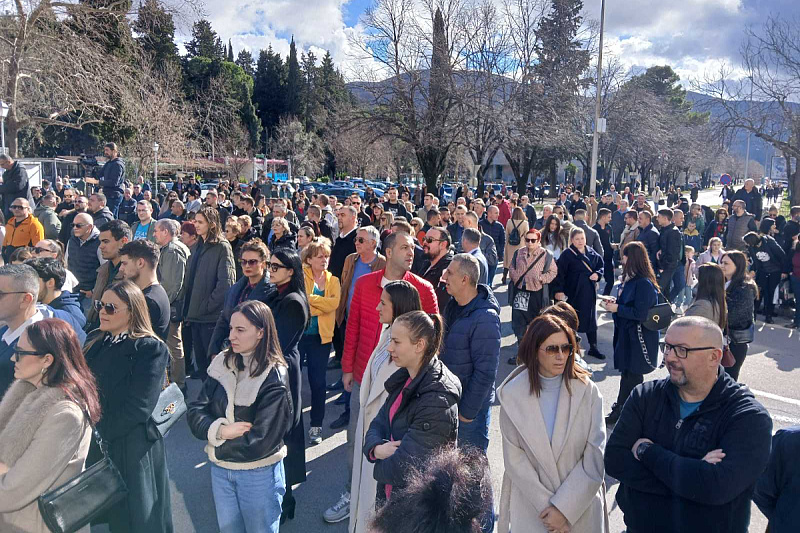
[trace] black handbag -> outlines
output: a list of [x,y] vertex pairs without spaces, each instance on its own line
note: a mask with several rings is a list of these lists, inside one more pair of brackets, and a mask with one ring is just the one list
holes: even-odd
[[[102,459],[58,488],[40,495],[37,501],[39,510],[44,522],[50,531],[57,533],[71,533],[79,530],[104,513],[115,504],[127,496],[128,491],[126,485],[119,472],[109,457],[106,445],[96,427],[92,425],[93,435],[103,455]],[[86,419],[91,420],[85,411]]]
[[649,310],[647,318],[643,325],[647,329],[653,331],[658,331],[668,328],[674,317],[674,313],[671,305],[662,294],[658,291],[659,296],[665,301],[658,303]]
[[187,407],[184,395],[176,383],[172,383],[160,393],[158,401],[154,410],[147,424],[147,436],[150,441],[154,442],[165,437],[171,428],[183,415],[187,411]]
[[752,323],[748,328],[740,330],[728,329],[728,338],[732,344],[747,344],[753,342],[754,338],[754,331],[755,327]]

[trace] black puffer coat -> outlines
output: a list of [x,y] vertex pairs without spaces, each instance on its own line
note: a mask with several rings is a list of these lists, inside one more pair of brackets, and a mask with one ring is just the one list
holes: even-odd
[[757,291],[755,284],[751,282],[741,282],[743,283],[730,284],[726,290],[726,301],[728,313],[728,328],[732,330],[743,330],[748,329],[754,320],[754,300],[756,299]]
[[[456,441],[458,425],[458,404],[461,393],[461,386],[459,381],[438,358],[434,358],[404,389],[405,384],[409,377],[408,370],[401,368],[386,381],[385,386],[389,396],[378,414],[371,424],[364,440],[363,452],[368,460],[375,463],[373,475],[378,482],[378,499],[385,498],[385,485],[389,484],[395,489],[402,486],[410,463],[423,460],[441,445]],[[371,457],[373,448],[391,439],[402,442],[394,454],[384,460],[375,460]],[[404,396],[390,424],[388,411],[400,393]]]

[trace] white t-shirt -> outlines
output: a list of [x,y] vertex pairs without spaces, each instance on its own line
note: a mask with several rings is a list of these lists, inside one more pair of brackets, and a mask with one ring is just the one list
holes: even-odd
[[73,289],[79,285],[79,281],[72,272],[66,269],[66,276],[65,281],[61,289],[61,291],[73,292]]

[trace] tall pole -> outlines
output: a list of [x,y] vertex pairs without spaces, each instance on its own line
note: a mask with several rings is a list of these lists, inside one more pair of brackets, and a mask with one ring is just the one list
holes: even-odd
[[2,148],[2,154],[6,153],[5,139],[4,128],[4,117],[0,116],[0,145]]
[[604,27],[605,0],[602,0],[601,7],[601,18],[597,72],[596,95],[594,122],[593,142],[590,181],[590,194],[594,195],[596,191],[597,170],[599,146],[599,122],[601,109],[602,89],[602,57],[603,49]]
[[[744,181],[747,181],[749,168],[750,154],[751,133],[749,130],[748,132],[746,148],[746,157],[744,173]],[[751,116],[752,111],[753,97],[753,81],[751,76],[751,83],[750,100],[748,106],[748,116]]]

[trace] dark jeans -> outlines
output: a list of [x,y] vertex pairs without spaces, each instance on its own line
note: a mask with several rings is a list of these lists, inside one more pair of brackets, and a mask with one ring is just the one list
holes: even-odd
[[109,193],[105,194],[107,199],[107,205],[108,209],[112,212],[115,218],[119,217],[118,216],[119,205],[120,206],[123,199],[123,195],[118,193]]
[[618,396],[616,402],[618,410],[621,410],[625,402],[635,387],[644,381],[644,375],[628,372],[622,372],[622,374]]
[[326,397],[326,380],[327,366],[331,348],[331,343],[322,343],[319,334],[303,335],[298,346],[301,357],[306,360],[308,378],[311,394],[310,427],[321,427],[324,418]]
[[740,371],[742,367],[748,351],[749,344],[730,344],[729,347],[735,360],[734,366],[726,368],[726,372],[735,380],[738,381]]
[[685,288],[686,284],[685,273],[685,265],[679,263],[672,277],[672,288],[669,293],[669,298],[671,302],[675,302],[677,298],[681,291]]
[[793,275],[791,275],[790,278],[795,300],[795,316],[794,321],[795,325],[800,325],[800,278]]
[[347,316],[345,316],[340,326],[338,325],[334,327],[334,334],[332,343],[335,351],[335,358],[340,361],[342,358],[345,336],[347,325]]
[[207,376],[207,369],[210,361],[207,354],[215,326],[215,323],[190,323],[189,328],[191,332],[193,349],[191,365],[194,371],[199,378],[205,380]]
[[613,255],[606,260],[604,260],[604,279],[606,283],[603,291],[603,295],[608,296],[610,295],[614,285],[615,281],[615,273],[613,261]]
[[781,272],[776,272],[774,273],[758,273],[756,278],[758,286],[761,290],[759,295],[763,306],[762,311],[765,317],[769,318],[773,317],[774,311],[774,293],[780,282],[781,278]]
[[673,277],[677,268],[678,267],[672,267],[665,269],[662,273],[658,275],[658,283],[661,290],[662,294],[666,296],[670,294],[669,290],[671,285],[672,285]]
[[489,287],[493,286],[493,282],[497,269],[497,264],[493,265],[488,265],[487,272],[487,277]]

